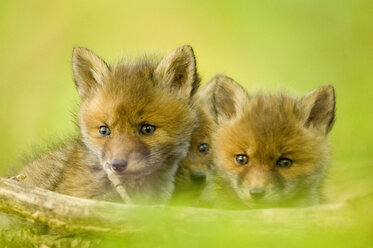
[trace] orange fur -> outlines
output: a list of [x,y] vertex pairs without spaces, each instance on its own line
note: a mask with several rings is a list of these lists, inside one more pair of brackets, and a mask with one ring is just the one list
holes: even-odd
[[[173,197],[173,202],[177,204],[204,205],[208,204],[210,199],[207,189],[212,182],[214,173],[213,154],[211,146],[211,135],[214,129],[215,124],[205,112],[202,106],[199,106],[199,123],[193,133],[189,150],[186,157],[180,162],[178,170],[175,177],[175,191]],[[195,104],[199,105],[198,100]]]
[[[303,206],[317,204],[320,200],[320,186],[328,163],[329,147],[326,134],[331,130],[334,120],[334,113],[335,103],[333,86],[323,86],[312,92],[301,99],[297,99],[284,94],[248,96],[244,90],[231,79],[225,76],[218,76],[211,83],[211,87],[215,88],[214,96],[215,102],[215,115],[220,127],[214,135],[213,148],[216,153],[216,163],[220,179],[225,187],[232,187],[237,196],[248,206],[253,207],[278,206]],[[246,155],[248,159],[247,164],[242,165],[235,159],[238,154]],[[282,159],[290,159],[292,163],[291,167],[279,167]]]
[[[103,169],[104,164],[108,164],[113,170],[115,161],[121,161],[124,169],[115,173],[121,180],[129,195],[136,202],[166,202],[170,197],[173,190],[173,180],[179,161],[185,157],[189,146],[192,133],[197,123],[197,114],[195,108],[191,103],[191,99],[199,84],[193,50],[188,46],[182,46],[171,53],[160,61],[141,60],[135,64],[123,63],[110,67],[94,53],[84,48],[75,48],[73,54],[73,69],[76,86],[82,101],[79,113],[79,123],[81,135],[72,142],[32,162],[22,172],[26,177],[25,182],[62,193],[87,198],[99,197],[107,193],[115,193],[112,188]],[[142,128],[149,125],[155,128],[151,134],[142,133]],[[103,125],[110,131],[107,136],[99,133]]]

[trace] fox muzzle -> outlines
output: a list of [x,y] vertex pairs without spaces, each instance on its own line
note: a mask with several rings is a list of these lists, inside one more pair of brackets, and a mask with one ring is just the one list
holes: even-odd
[[119,173],[117,174],[121,173],[127,168],[128,164],[127,160],[119,159],[114,159],[111,163],[111,168],[114,173]]

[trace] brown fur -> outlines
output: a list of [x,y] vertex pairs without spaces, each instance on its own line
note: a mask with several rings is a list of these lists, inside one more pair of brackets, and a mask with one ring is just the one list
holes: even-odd
[[[114,67],[110,67],[94,53],[84,48],[75,48],[73,54],[73,69],[76,86],[82,101],[79,113],[79,121],[81,132],[80,138],[30,163],[21,174],[26,175],[25,182],[62,193],[87,198],[98,197],[108,192],[113,192],[110,184],[103,169],[104,164],[111,164],[114,159],[122,159],[128,162],[127,168],[117,175],[121,180],[129,195],[136,202],[164,202],[168,200],[173,190],[173,180],[179,161],[184,158],[189,147],[192,132],[197,124],[197,117],[195,108],[191,105],[191,98],[198,87],[199,81],[196,71],[194,55],[190,46],[182,46],[171,53],[159,62],[155,61],[143,60],[133,64],[122,63]],[[139,132],[143,124],[150,124],[156,127],[155,132],[150,135],[143,135]],[[107,136],[99,135],[99,129],[103,124],[110,128],[111,134]]]
[[[192,136],[191,143],[187,156],[180,162],[178,170],[175,177],[175,191],[173,197],[173,202],[177,204],[190,205],[206,205],[211,201],[208,189],[211,185],[214,174],[213,153],[211,145],[211,135],[216,126],[215,122],[211,119],[210,114],[206,113],[209,103],[205,101],[209,93],[204,86],[204,88],[198,91],[194,98],[193,104],[194,103],[199,111],[199,121],[198,125],[194,131]],[[207,145],[209,151],[205,152],[201,152],[199,148],[203,144]],[[205,176],[205,178],[195,178],[197,177],[194,175]]]
[[[241,87],[231,79],[224,76],[219,76],[211,83],[211,87],[215,88],[215,113],[220,125],[214,136],[214,148],[219,175],[226,187],[232,187],[239,198],[248,206],[253,207],[276,206],[303,206],[317,204],[320,200],[320,186],[328,163],[329,147],[326,134],[331,130],[334,120],[334,111],[335,107],[334,90],[332,86],[323,86],[310,93],[301,99],[296,99],[284,94],[270,95],[257,95],[249,97]],[[254,200],[249,191],[254,188],[260,188],[265,190],[264,198]],[[287,158],[293,160],[293,165],[288,168],[280,168],[276,162],[281,158]],[[236,161],[236,154],[245,154],[250,159],[246,165],[239,165]]]

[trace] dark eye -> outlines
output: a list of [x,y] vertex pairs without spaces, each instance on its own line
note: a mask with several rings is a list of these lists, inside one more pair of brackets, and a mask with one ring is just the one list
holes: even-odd
[[104,126],[100,126],[99,131],[99,133],[103,136],[107,136],[111,134],[111,132],[108,126],[102,125]]
[[152,125],[148,124],[145,124],[141,126],[140,133],[143,135],[150,135],[154,133],[156,129],[156,127]]
[[287,158],[281,158],[277,160],[276,164],[278,167],[285,168],[290,168],[292,166],[293,162],[293,161]]
[[243,154],[239,154],[237,155],[236,156],[236,162],[240,165],[246,165],[249,161],[249,159],[247,155]]
[[209,152],[209,145],[207,143],[203,143],[199,145],[198,150],[200,153],[204,154],[208,154]]

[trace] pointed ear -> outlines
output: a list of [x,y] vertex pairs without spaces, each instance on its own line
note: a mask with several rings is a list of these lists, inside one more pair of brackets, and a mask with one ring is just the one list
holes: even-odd
[[199,81],[196,69],[196,63],[194,53],[191,47],[187,45],[185,45],[178,48],[165,57],[158,65],[154,73],[154,77],[156,81],[159,86],[170,90],[175,93],[182,98],[190,98],[194,94],[197,89],[199,85]]
[[212,118],[219,124],[225,121],[240,115],[242,114],[247,105],[249,101],[249,97],[246,91],[239,84],[229,77],[224,75],[217,75],[205,86],[196,94],[197,101],[199,105],[203,107],[210,116]]
[[319,129],[326,134],[332,129],[334,123],[335,117],[335,94],[333,86],[329,85],[325,85],[318,88],[309,93],[301,99],[301,108],[302,116],[304,123],[305,127],[314,127]]
[[108,66],[104,61],[91,51],[85,48],[81,47],[76,47],[73,49],[72,64],[74,79],[77,89],[79,96],[80,94],[81,99],[85,99],[90,93],[98,87],[103,85],[105,77],[109,74],[110,70]]

